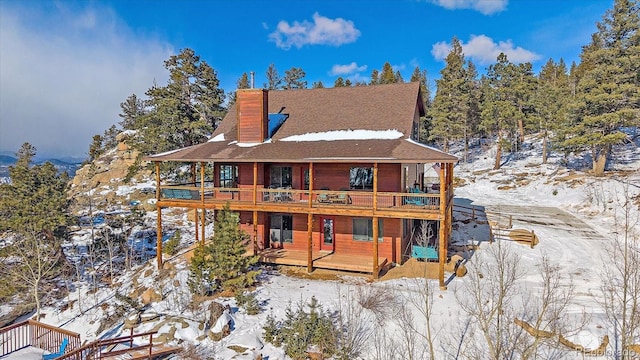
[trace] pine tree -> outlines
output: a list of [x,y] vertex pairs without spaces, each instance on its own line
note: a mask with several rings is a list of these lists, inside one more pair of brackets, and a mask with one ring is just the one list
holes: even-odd
[[205,294],[207,290],[214,291],[221,289],[237,291],[255,283],[259,271],[251,270],[252,266],[257,263],[259,257],[246,255],[247,250],[248,236],[239,227],[239,214],[232,212],[227,206],[218,213],[214,227],[214,235],[209,244],[199,247],[195,252],[190,264],[190,287],[195,294]]
[[280,89],[282,84],[283,80],[278,73],[277,69],[276,68],[274,63],[270,64],[266,72],[267,83],[264,84],[263,87],[268,90],[275,90]]
[[315,89],[319,88],[323,88],[325,87],[322,81],[317,81],[312,83],[312,88]]
[[338,77],[334,82],[334,87],[343,87],[345,86],[344,79],[342,77]]
[[389,62],[385,62],[382,68],[382,70],[379,76],[379,84],[389,84],[396,83],[397,81],[396,75],[390,63]]
[[191,50],[186,48],[180,54],[171,56],[165,63],[165,68],[169,71],[170,79],[166,86],[154,86],[146,92],[148,98],[149,112],[140,117],[138,129],[140,133],[138,140],[134,145],[144,154],[148,154],[172,150],[201,143],[207,139],[224,115],[226,109],[222,106],[225,96],[224,91],[219,88],[219,82],[216,71]]
[[[247,73],[245,71],[237,81],[236,84],[236,89],[249,89],[250,85]],[[228,93],[229,101],[229,107],[231,107],[236,101],[236,91],[232,91]]]
[[305,89],[307,86],[307,81],[302,79],[307,75],[302,68],[291,67],[293,68],[285,71],[285,75],[283,80],[284,84],[283,89]]
[[380,84],[380,75],[377,69],[374,69],[371,74],[370,76],[370,80],[369,85],[375,85]]
[[452,49],[446,58],[446,66],[440,71],[441,77],[437,82],[437,86],[436,94],[429,115],[432,120],[432,126],[430,134],[430,140],[438,140],[442,143],[443,151],[449,152],[449,143],[451,140],[464,137],[466,126],[465,125],[469,110],[469,85],[467,79],[467,75],[464,65],[464,56],[460,42],[454,37],[452,40]]
[[145,114],[144,102],[135,95],[137,94],[132,94],[123,102],[120,105],[122,112],[118,116],[122,119],[119,124],[124,130],[133,130],[138,128],[137,122],[140,117]]
[[564,146],[570,149],[590,150],[593,162],[592,169],[595,174],[603,174],[613,146],[621,142],[627,137],[621,130],[622,126],[640,126],[640,61],[640,19],[638,15],[640,6],[637,0],[616,0],[613,7],[604,14],[602,21],[597,24],[598,31],[592,35],[592,42],[582,49],[581,62],[578,68],[578,80],[575,100],[572,105],[571,115],[573,128],[572,135],[563,142]]
[[[421,71],[417,65],[414,70],[410,79],[411,82],[419,82],[422,96],[422,100],[423,106],[425,110],[425,114],[428,114],[431,104],[431,98],[430,91],[427,85],[427,70]],[[418,140],[425,143],[429,136],[431,127],[431,121],[429,116],[424,116],[420,118],[421,127],[419,130]]]
[[38,317],[40,313],[42,287],[60,273],[61,260],[63,256],[59,238],[70,223],[70,218],[67,213],[69,202],[66,192],[69,179],[66,173],[59,174],[54,165],[49,162],[39,165],[31,165],[37,149],[30,144],[25,142],[17,153],[18,160],[15,165],[9,167],[10,184],[0,184],[0,232],[10,232],[13,236],[13,242],[2,250],[7,256],[17,259],[2,275],[14,280],[16,291],[26,290],[31,295]]
[[534,101],[535,115],[539,122],[540,131],[543,137],[542,156],[542,162],[547,164],[548,150],[548,140],[551,133],[561,137],[571,129],[565,127],[566,109],[567,103],[570,95],[569,86],[569,79],[566,67],[562,58],[557,64],[550,58],[542,68],[539,75],[538,87],[534,97]]

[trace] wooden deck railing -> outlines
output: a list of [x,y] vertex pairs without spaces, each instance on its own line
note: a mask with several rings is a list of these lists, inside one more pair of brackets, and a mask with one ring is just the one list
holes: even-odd
[[58,352],[63,339],[67,338],[69,342],[66,349],[67,352],[74,350],[80,346],[80,335],[76,333],[32,320],[26,320],[0,329],[0,340],[2,348],[2,352],[0,356],[3,356],[21,349],[31,346],[36,347],[51,352]]
[[[128,353],[134,350],[144,349],[149,359],[153,358],[153,335],[158,331],[153,331],[137,334],[132,333],[129,335],[110,339],[98,340],[84,345],[70,352],[65,353],[63,356],[56,359],[57,360],[71,359],[76,360],[85,360],[109,358]],[[134,340],[147,336],[149,337],[148,343],[140,344],[134,344]],[[119,349],[114,348],[120,344],[125,344],[126,347]]]
[[[374,193],[370,191],[338,190],[303,190],[284,188],[257,188],[255,199],[256,204],[266,205],[286,203],[291,206],[309,207],[309,197],[312,197],[311,206],[313,208],[343,205],[350,208],[371,209],[377,204],[376,210],[414,211],[419,210],[436,211],[440,203],[440,193],[434,193],[377,192],[377,201],[374,201]],[[253,188],[224,188],[204,187],[204,194],[198,186],[178,186],[166,185],[161,187],[161,200],[197,203],[238,203],[251,204],[254,200]],[[451,193],[447,191],[447,198],[451,197]]]

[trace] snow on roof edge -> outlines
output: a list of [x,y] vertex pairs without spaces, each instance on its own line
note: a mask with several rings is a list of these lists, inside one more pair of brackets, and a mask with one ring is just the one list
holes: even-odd
[[315,141],[324,141],[347,140],[391,140],[400,138],[404,136],[404,134],[396,129],[380,130],[371,130],[361,129],[353,130],[350,129],[346,130],[334,130],[325,132],[311,133],[307,133],[299,135],[292,135],[279,140],[282,141],[308,142]]

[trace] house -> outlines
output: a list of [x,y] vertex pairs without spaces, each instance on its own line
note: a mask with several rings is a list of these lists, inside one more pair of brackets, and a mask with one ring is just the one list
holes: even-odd
[[[404,262],[411,256],[419,224],[427,224],[431,230],[431,247],[437,250],[437,260],[440,266],[440,285],[444,287],[444,264],[447,260],[447,246],[451,231],[453,192],[453,167],[456,157],[418,142],[420,119],[424,112],[419,82],[370,86],[291,90],[238,89],[236,102],[207,142],[166,153],[149,156],[144,159],[156,163],[158,207],[181,207],[195,210],[201,220],[206,211],[216,211],[229,204],[231,210],[239,212],[242,227],[252,238],[250,251],[261,256],[262,262],[306,266],[310,272],[315,267],[372,273],[375,279],[383,267]],[[190,163],[195,171],[190,184],[165,184],[160,180],[159,161]],[[424,171],[429,168],[437,169],[438,184],[424,184]],[[161,265],[161,242],[158,242],[158,260]],[[161,230],[161,216],[159,211],[157,228]],[[201,239],[204,239],[204,227],[200,224]]]

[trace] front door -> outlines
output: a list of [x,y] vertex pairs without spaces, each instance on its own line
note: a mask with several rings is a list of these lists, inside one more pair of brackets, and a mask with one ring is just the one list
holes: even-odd
[[322,233],[321,234],[321,245],[320,243],[321,250],[330,251],[334,251],[335,234],[334,219],[332,218],[321,218]]

